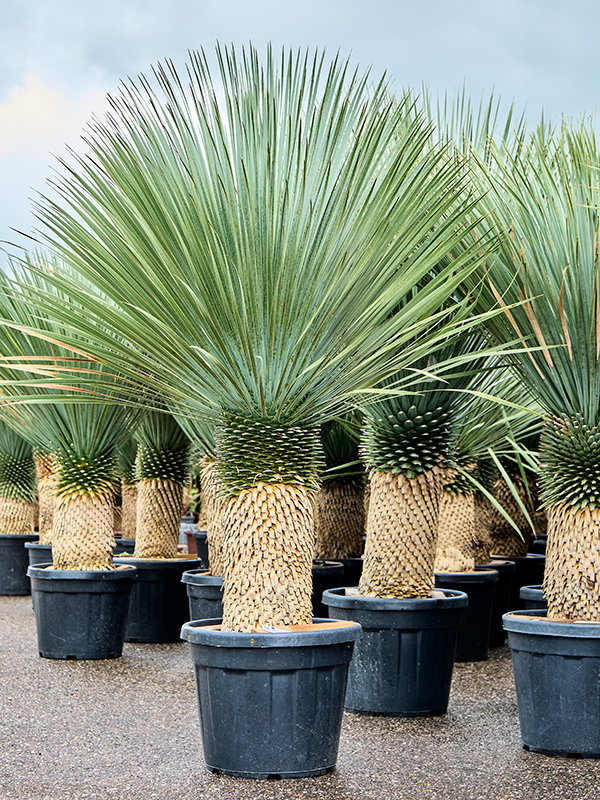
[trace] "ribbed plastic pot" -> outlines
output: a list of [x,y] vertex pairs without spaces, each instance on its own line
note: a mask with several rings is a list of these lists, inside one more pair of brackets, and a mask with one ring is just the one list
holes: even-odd
[[207,536],[207,531],[194,531],[193,534],[196,546],[196,552],[197,556],[202,562],[202,566],[205,570],[209,570],[209,556]]
[[343,582],[346,587],[358,587],[362,573],[364,561],[362,557],[361,558],[337,559],[344,566],[344,578]]
[[498,572],[498,579],[493,597],[489,644],[490,647],[496,647],[505,645],[506,634],[503,627],[502,618],[504,614],[508,612],[513,579],[516,569],[514,562],[507,560],[503,561],[497,560],[486,565],[476,566],[476,571],[481,568],[494,569]]
[[503,619],[511,649],[523,745],[526,749],[547,755],[583,758],[600,758],[600,622],[580,623],[547,620],[545,611],[532,609],[508,613]]
[[119,538],[115,540],[115,547],[114,551],[115,555],[119,555],[120,553],[124,553],[133,554],[135,547],[135,539],[123,539]]
[[457,630],[463,608],[469,603],[466,594],[458,591],[442,590],[431,598],[413,599],[369,598],[347,593],[343,587],[324,592],[323,601],[328,606],[330,617],[358,622],[363,627],[363,638],[357,643],[349,670],[346,706],[350,710],[389,716],[416,716],[442,714],[447,710],[453,669]]
[[344,567],[341,561],[314,559],[312,569],[312,607],[313,617],[324,618],[328,616],[328,611],[327,606],[323,604],[322,600],[323,592],[328,589],[338,586],[344,582]]
[[541,554],[529,553],[525,557],[491,556],[491,561],[502,560],[509,560],[515,563],[516,569],[513,579],[509,604],[509,610],[515,610],[521,607],[519,595],[521,587],[527,585],[541,585],[543,581],[545,565],[545,556]]
[[131,566],[109,571],[86,571],[46,569],[44,565],[28,567],[35,598],[38,649],[41,656],[54,659],[76,659],[89,660],[121,657],[131,590],[136,569]]
[[183,573],[181,580],[185,585],[188,597],[190,620],[199,620],[221,618],[223,611],[223,578],[212,576],[207,570],[197,569],[199,570],[188,570]]
[[[318,629],[297,633],[229,633],[213,629],[220,620],[193,621],[183,626],[180,637],[190,642],[195,673],[198,704],[206,766],[211,772],[247,778],[301,778],[326,774],[336,767],[348,668],[354,644],[361,634],[360,625]],[[331,623],[325,619],[314,619],[316,623]]]
[[494,569],[477,568],[472,572],[442,573],[435,573],[435,586],[440,588],[466,592],[468,599],[468,605],[463,610],[457,634],[455,661],[479,661],[487,659],[490,633],[492,608],[496,584],[498,580],[498,572]]
[[543,587],[541,585],[537,586],[527,586],[521,587],[520,593],[521,605],[522,609],[527,610],[534,609],[538,609],[542,610],[547,609],[548,605],[544,593]]
[[27,570],[29,563],[28,551],[24,547],[25,543],[38,541],[38,534],[0,534],[0,596],[18,596],[29,595],[31,591],[30,582],[27,576]]
[[52,563],[52,546],[49,544],[40,544],[37,542],[27,541],[24,546],[28,555],[28,565],[35,566],[42,563],[47,564]]
[[125,636],[126,642],[156,643],[175,642],[180,640],[180,630],[182,625],[189,620],[189,605],[185,587],[180,580],[184,571],[202,566],[200,559],[187,557],[175,559],[136,559],[126,556],[117,558],[118,563],[130,564],[138,568],[131,592],[131,600]]

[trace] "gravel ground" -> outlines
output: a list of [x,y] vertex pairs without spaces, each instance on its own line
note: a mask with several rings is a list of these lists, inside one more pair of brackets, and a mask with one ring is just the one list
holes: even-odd
[[192,669],[186,644],[158,645],[125,644],[122,659],[103,661],[54,661],[38,657],[31,598],[0,597],[0,798],[38,800],[192,800],[368,800],[503,800],[590,800],[599,796],[600,761],[551,758],[526,752],[521,747],[510,654],[506,647],[494,649],[486,662],[456,665],[448,714],[439,718],[406,719],[345,714],[336,773],[313,779],[262,782],[210,775],[203,766]]

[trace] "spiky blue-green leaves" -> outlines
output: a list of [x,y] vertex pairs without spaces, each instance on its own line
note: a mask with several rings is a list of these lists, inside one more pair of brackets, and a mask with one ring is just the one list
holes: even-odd
[[542,499],[545,506],[558,505],[579,509],[587,507],[595,508],[600,506],[600,425],[589,425],[580,413],[570,417],[566,416],[549,418],[546,422],[541,442],[540,455],[541,462],[540,479],[543,488]]
[[170,415],[152,411],[144,415],[134,434],[138,446],[136,464],[136,480],[169,480],[183,485],[186,481],[189,469],[189,457],[190,443],[188,438],[176,420]]
[[449,404],[429,408],[425,399],[418,399],[403,406],[400,399],[376,406],[379,413],[367,412],[362,444],[362,449],[366,460],[371,468],[380,472],[390,472],[411,478],[442,464],[448,455],[451,442]]
[[231,497],[261,482],[268,483],[284,483],[290,485],[301,485],[314,490],[318,489],[318,474],[323,465],[322,453],[318,429],[284,425],[256,418],[247,418],[235,413],[224,413],[215,431],[217,446],[216,463],[220,482]]
[[117,458],[114,450],[102,453],[86,452],[83,448],[75,446],[69,447],[63,447],[54,454],[57,466],[56,475],[56,491],[58,496],[71,496],[92,495],[101,496],[110,495],[114,492],[117,475]]

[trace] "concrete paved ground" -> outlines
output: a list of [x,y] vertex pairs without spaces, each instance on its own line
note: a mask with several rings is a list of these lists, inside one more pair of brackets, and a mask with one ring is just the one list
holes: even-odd
[[186,644],[156,645],[125,644],[123,659],[104,661],[56,661],[39,658],[30,598],[0,597],[0,800],[257,800],[441,800],[589,800],[600,797],[600,761],[551,758],[525,752],[521,747],[510,656],[506,647],[493,650],[487,662],[456,665],[449,711],[444,717],[412,719],[387,718],[345,714],[337,771],[329,776],[300,780],[259,782],[210,775],[203,767],[191,662]]

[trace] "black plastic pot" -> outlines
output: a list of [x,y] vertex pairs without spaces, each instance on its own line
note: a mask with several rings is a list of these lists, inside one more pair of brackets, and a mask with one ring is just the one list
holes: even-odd
[[362,573],[364,561],[362,557],[361,558],[339,559],[337,560],[344,566],[344,580],[342,581],[346,587],[358,587]]
[[491,556],[491,561],[502,560],[509,560],[515,563],[516,569],[513,579],[509,604],[509,610],[515,610],[521,607],[519,595],[521,587],[527,585],[541,585],[543,582],[545,563],[545,556],[540,554],[529,553],[523,557],[510,557]]
[[572,623],[547,620],[545,610],[520,610],[504,616],[504,622],[512,654],[522,739],[525,749],[549,755],[585,758],[600,758],[600,623]]
[[528,550],[530,553],[546,555],[547,539],[547,535],[542,535],[531,539]]
[[24,548],[25,543],[38,541],[38,534],[0,534],[0,596],[18,596],[29,595],[31,591],[30,582],[27,576],[27,570],[29,563],[28,551]]
[[136,571],[134,567],[104,571],[48,570],[42,565],[27,568],[35,596],[38,649],[41,656],[56,659],[98,659],[115,658],[121,656],[131,589]]
[[521,587],[520,593],[521,605],[522,609],[540,609],[542,610],[547,609],[548,605],[544,593],[543,587],[541,585],[537,586],[527,586]]
[[47,564],[52,563],[52,546],[49,544],[40,544],[37,542],[27,541],[24,546],[28,554],[28,565],[35,566],[42,563]]
[[203,563],[198,559],[192,558],[164,559],[135,559],[128,556],[116,558],[117,563],[132,564],[137,570],[131,593],[131,600],[124,641],[148,643],[175,642],[180,640],[180,630],[182,625],[189,620],[189,606],[186,590],[180,579],[184,571],[200,567]]
[[325,591],[323,598],[331,617],[358,622],[363,627],[363,638],[357,643],[349,671],[346,707],[351,710],[393,716],[414,716],[442,714],[447,710],[453,668],[457,630],[463,608],[469,603],[466,594],[457,591],[443,590],[430,599],[393,599],[364,597],[352,594],[347,595],[344,587]]
[[207,570],[186,570],[180,580],[185,584],[189,603],[189,620],[199,620],[221,618],[223,611],[222,605],[223,597],[223,578],[212,576]]
[[439,588],[465,592],[468,597],[468,606],[463,610],[457,634],[455,661],[478,661],[487,659],[489,643],[492,609],[496,584],[499,576],[497,570],[480,567],[471,572],[443,573],[435,573],[435,585]]
[[323,592],[344,583],[344,567],[341,562],[330,560],[314,559],[312,570],[312,607],[313,617],[324,618],[328,616],[328,611],[327,606],[323,604],[322,600]]
[[127,539],[115,538],[115,545],[114,554],[118,555],[122,553],[133,554],[135,547],[135,539]]
[[209,570],[209,559],[208,550],[207,531],[194,531],[192,532],[196,545],[196,553],[198,557],[202,561],[202,565],[205,570]]
[[[348,668],[355,640],[361,636],[360,626],[354,625],[297,633],[229,633],[213,629],[220,619],[191,622],[183,626],[180,636],[190,642],[195,671],[197,694],[205,761],[211,772],[247,778],[300,778],[326,774],[335,768],[337,757]],[[327,624],[330,620],[313,620]]]
[[[504,646],[506,635],[503,626],[502,619],[503,615],[508,612],[513,579],[516,569],[514,562],[507,560],[497,560],[481,567],[495,569],[498,573],[498,579],[493,597],[489,644],[490,647]],[[476,570],[480,570],[480,566],[476,566]]]

